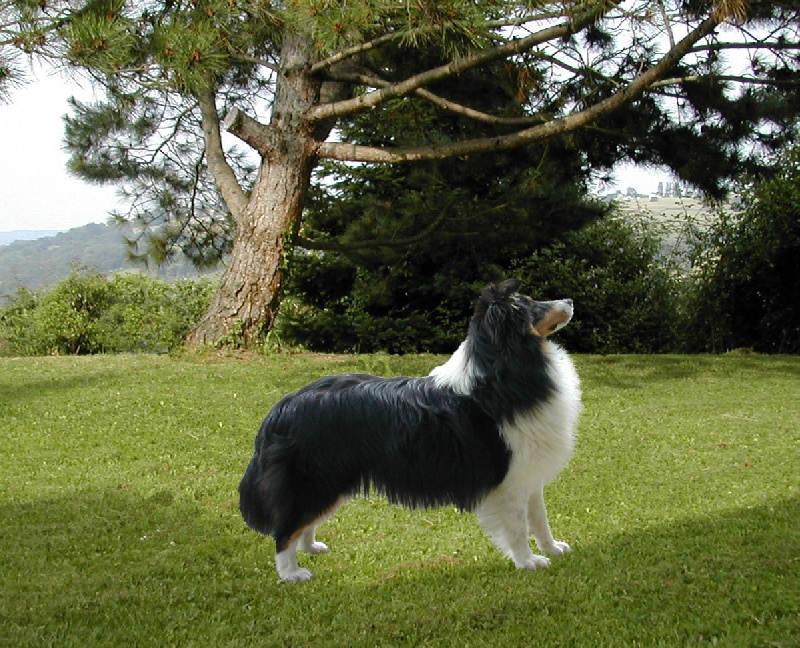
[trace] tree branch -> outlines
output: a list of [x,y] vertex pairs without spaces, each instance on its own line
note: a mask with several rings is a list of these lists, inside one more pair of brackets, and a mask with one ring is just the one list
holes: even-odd
[[446,99],[439,96],[423,88],[420,88],[414,91],[416,95],[447,111],[467,117],[480,122],[497,125],[520,126],[541,123],[545,118],[540,115],[527,116],[521,117],[501,117],[482,112]]
[[235,219],[239,220],[249,202],[247,196],[240,186],[233,170],[226,159],[221,140],[220,123],[215,101],[214,91],[210,87],[199,91],[197,95],[202,117],[202,126],[206,147],[206,156],[208,167],[225,202]]
[[[383,44],[397,40],[417,32],[392,32],[394,33],[385,34],[372,40],[352,46],[334,54],[329,57],[318,62],[311,66],[310,70],[312,74],[316,74],[337,64],[349,58],[376,48]],[[417,30],[420,32],[424,30]]]
[[279,73],[279,66],[272,62],[261,58],[255,57],[245,54],[234,52],[230,54],[232,59],[265,67],[275,73]]
[[800,86],[800,80],[759,79],[754,77],[736,76],[714,75],[690,75],[688,76],[667,78],[653,83],[650,87],[655,88],[678,84],[700,82],[709,80],[726,81],[745,84],[762,85],[787,86]]
[[344,143],[328,142],[321,143],[317,152],[320,157],[345,161],[391,163],[445,158],[489,151],[510,149],[535,141],[575,130],[608,113],[639,96],[670,70],[689,51],[695,43],[713,31],[724,18],[716,15],[711,15],[667,52],[657,64],[606,99],[582,111],[507,135],[469,140],[450,144],[392,150]]
[[780,50],[792,50],[800,49],[800,44],[796,42],[782,41],[749,41],[747,42],[722,42],[706,44],[692,48],[691,52],[710,51],[715,51],[733,49],[757,49]]
[[379,247],[402,247],[409,246],[424,240],[434,233],[444,221],[449,213],[443,209],[439,216],[426,228],[414,236],[398,239],[379,239],[368,241],[338,242],[334,241],[314,241],[298,235],[294,240],[294,244],[308,250],[313,250],[343,252],[355,251]]
[[[330,68],[338,63],[357,55],[377,48],[387,43],[440,30],[440,25],[423,27],[404,31],[394,32],[382,35],[372,40],[360,43],[340,51],[312,65],[310,70],[313,75]],[[510,21],[489,21],[483,25],[487,28],[500,28],[518,26],[536,18],[549,17],[528,15]],[[556,16],[548,16],[552,19]]]
[[670,48],[674,48],[675,44],[675,39],[674,35],[668,15],[666,9],[662,0],[658,0],[657,4],[659,9],[665,30],[667,34]]
[[344,101],[316,106],[309,111],[308,117],[313,120],[329,119],[349,114],[377,106],[393,98],[407,95],[419,88],[434,82],[460,74],[467,70],[492,61],[524,52],[540,44],[559,38],[563,38],[584,28],[618,4],[616,0],[605,5],[582,12],[567,22],[540,30],[526,37],[508,42],[436,68],[431,69],[389,86]]
[[[543,118],[539,116],[509,117],[501,117],[482,112],[444,98],[423,88],[418,88],[413,92],[418,96],[447,111],[467,117],[477,121],[498,125],[522,126],[542,122]],[[351,73],[339,75],[329,75],[329,77],[337,81],[350,82],[380,88],[392,85],[389,81],[368,75]]]
[[270,148],[269,127],[257,121],[235,106],[228,113],[222,123],[223,128],[256,150],[262,155],[266,155]]

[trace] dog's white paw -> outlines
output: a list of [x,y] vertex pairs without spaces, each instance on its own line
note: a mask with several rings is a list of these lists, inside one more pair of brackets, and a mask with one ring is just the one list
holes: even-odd
[[560,556],[565,554],[570,553],[571,549],[567,543],[562,541],[554,540],[552,544],[546,547],[543,547],[542,550],[551,555],[556,556]]
[[310,570],[303,568],[298,568],[295,570],[280,574],[280,577],[283,582],[289,582],[293,583],[304,582],[310,580],[312,576],[312,572]]
[[330,552],[330,548],[323,542],[316,541],[308,546],[304,546],[303,549],[306,553],[313,555]]
[[550,560],[544,556],[536,554],[532,554],[528,557],[519,561],[514,561],[517,568],[519,569],[536,570],[542,568],[546,568],[550,566]]

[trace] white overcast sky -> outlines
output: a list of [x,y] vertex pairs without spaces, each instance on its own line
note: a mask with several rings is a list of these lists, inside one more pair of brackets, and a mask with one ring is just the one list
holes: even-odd
[[[92,98],[92,91],[87,82],[79,84],[60,75],[38,69],[25,86],[13,89],[10,103],[0,103],[0,232],[18,230],[64,230],[90,223],[105,223],[111,211],[125,208],[118,202],[114,187],[91,185],[69,174],[66,168],[68,157],[63,148],[63,116],[67,111],[67,98],[73,94],[84,100]],[[659,181],[669,181],[669,173],[623,167],[617,175],[616,188],[624,190],[631,185],[641,193],[655,192]]]
[[92,98],[91,89],[87,84],[70,83],[62,76],[37,70],[28,84],[11,90],[10,103],[0,103],[0,210],[0,231],[53,229],[63,230],[94,222],[105,223],[109,213],[118,207],[114,187],[90,185],[70,175],[66,168],[68,157],[63,148],[63,116],[67,111],[67,98],[73,94],[83,99]]

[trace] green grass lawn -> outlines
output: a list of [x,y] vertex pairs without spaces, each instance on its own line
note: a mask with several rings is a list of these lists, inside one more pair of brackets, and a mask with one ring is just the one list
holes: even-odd
[[546,492],[554,535],[571,543],[573,553],[536,572],[516,571],[483,535],[474,516],[449,509],[409,512],[376,499],[353,501],[317,532],[332,553],[300,560],[316,574],[308,584],[281,585],[273,569],[273,542],[246,529],[238,513],[237,484],[251,454],[255,432],[267,410],[281,395],[322,374],[357,370],[389,375],[427,373],[442,357],[284,355],[199,357],[127,356],[0,359],[0,644],[10,646],[523,646],[619,646],[650,645],[800,646],[800,358],[753,356],[643,356],[577,357],[585,403],[574,460]]

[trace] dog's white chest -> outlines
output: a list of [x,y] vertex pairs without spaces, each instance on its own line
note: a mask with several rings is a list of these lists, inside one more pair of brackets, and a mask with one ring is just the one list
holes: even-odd
[[518,413],[512,422],[505,423],[501,429],[503,435],[512,452],[512,463],[525,466],[540,475],[543,481],[550,481],[567,464],[573,452],[575,443],[575,429],[581,408],[580,382],[574,366],[566,352],[557,345],[547,341],[544,346],[550,362],[548,371],[555,386],[555,391],[549,400],[526,412]]

